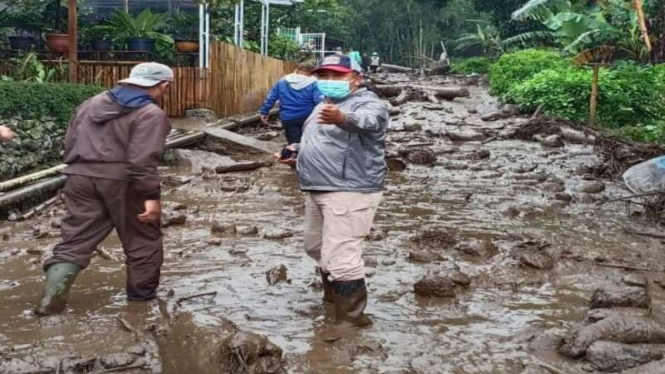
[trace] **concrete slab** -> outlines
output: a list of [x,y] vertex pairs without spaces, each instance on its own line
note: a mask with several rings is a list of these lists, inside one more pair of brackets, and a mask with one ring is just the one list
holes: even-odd
[[280,146],[276,144],[257,140],[253,138],[248,137],[220,128],[207,128],[202,131],[216,142],[222,143],[229,153],[241,152],[252,153],[260,153],[273,154],[280,151]]

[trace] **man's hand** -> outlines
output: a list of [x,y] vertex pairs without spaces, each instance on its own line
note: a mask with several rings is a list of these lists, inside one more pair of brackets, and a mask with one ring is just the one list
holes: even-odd
[[329,124],[340,125],[344,123],[346,119],[346,115],[335,105],[331,104],[324,104],[319,114],[318,119],[320,123],[325,124]]
[[269,115],[261,115],[260,118],[261,123],[264,123],[262,124],[267,125],[269,121]]
[[145,212],[137,216],[139,221],[143,223],[150,223],[159,222],[161,215],[161,205],[160,200],[146,200],[144,204]]
[[15,135],[13,131],[9,128],[5,126],[0,126],[0,141],[4,141],[6,142],[11,141],[14,137]]

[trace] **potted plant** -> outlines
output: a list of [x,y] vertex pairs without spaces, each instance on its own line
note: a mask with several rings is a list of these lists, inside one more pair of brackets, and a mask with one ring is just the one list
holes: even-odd
[[113,40],[113,35],[114,29],[110,26],[100,25],[96,25],[87,30],[86,37],[90,43],[92,51],[108,51],[112,49]]
[[195,15],[179,10],[177,10],[169,14],[168,27],[167,31],[174,37],[176,49],[180,52],[197,52],[199,48],[197,33],[198,33],[198,21]]
[[53,31],[45,34],[47,48],[51,51],[66,54],[69,50],[69,36],[65,31],[67,28],[67,24],[66,11],[63,12],[63,8],[60,0],[55,0],[50,3],[50,7],[47,10],[46,14],[53,17],[54,24]]
[[129,51],[153,52],[157,39],[172,45],[174,41],[171,37],[160,32],[167,25],[166,20],[166,15],[153,13],[147,8],[134,18],[129,14],[120,10],[116,10],[109,21],[109,25],[113,28],[116,40],[122,43],[126,43]]
[[7,30],[9,35],[8,38],[10,44],[10,48],[14,50],[29,50],[36,46],[36,40],[34,36],[40,33],[41,25],[35,21],[37,15],[27,11],[8,13],[5,10],[2,14],[1,22],[9,26]]

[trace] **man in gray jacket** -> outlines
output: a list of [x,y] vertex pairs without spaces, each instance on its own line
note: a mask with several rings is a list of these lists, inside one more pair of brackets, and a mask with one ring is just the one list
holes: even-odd
[[382,198],[385,174],[387,169],[384,155],[386,134],[389,118],[388,108],[375,94],[361,87],[362,81],[362,70],[358,63],[346,56],[327,56],[315,72],[319,89],[325,97],[325,102],[317,106],[306,122],[297,160],[298,177],[300,188],[307,193],[305,220],[305,248],[309,256],[318,261],[324,286],[324,301],[334,303],[337,323],[346,322],[359,327],[371,325],[372,321],[364,314],[367,298],[364,263],[362,257],[362,245],[371,228],[376,210]]

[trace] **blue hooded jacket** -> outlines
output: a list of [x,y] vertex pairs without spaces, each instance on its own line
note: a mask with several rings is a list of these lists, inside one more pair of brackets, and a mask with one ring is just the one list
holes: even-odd
[[267,115],[278,100],[280,104],[280,118],[287,121],[290,120],[305,119],[311,114],[313,110],[321,101],[322,95],[318,89],[315,78],[297,74],[289,74],[283,78],[276,84],[272,88],[261,110],[261,115]]

